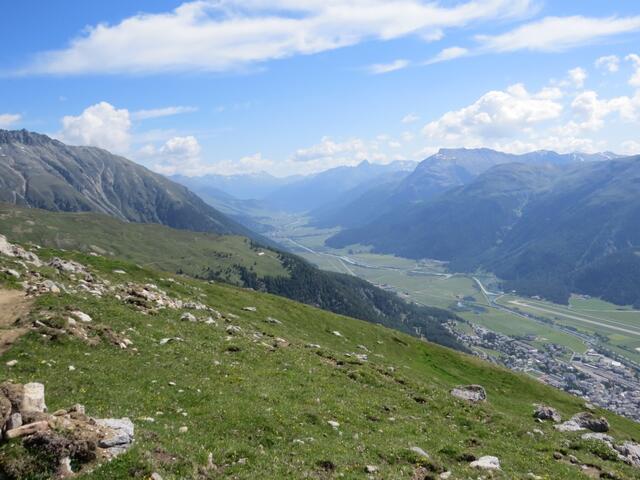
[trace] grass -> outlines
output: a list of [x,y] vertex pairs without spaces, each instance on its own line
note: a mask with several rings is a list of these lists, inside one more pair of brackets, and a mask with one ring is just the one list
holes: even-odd
[[[43,310],[60,316],[69,307],[89,313],[96,322],[128,335],[136,350],[121,350],[104,342],[92,347],[75,338],[62,337],[54,342],[34,333],[24,336],[1,360],[0,377],[18,382],[39,381],[46,385],[48,406],[52,411],[78,402],[84,404],[89,414],[99,417],[131,417],[137,428],[136,445],[126,454],[80,478],[91,479],[143,478],[156,470],[166,479],[197,478],[367,478],[364,465],[377,465],[377,478],[393,479],[410,478],[421,461],[407,449],[417,445],[431,454],[431,470],[450,469],[454,478],[476,478],[464,456],[497,455],[504,471],[494,478],[524,478],[528,471],[552,479],[586,479],[577,467],[553,460],[552,454],[578,435],[557,433],[550,425],[533,422],[532,403],[543,402],[553,405],[566,417],[583,409],[580,400],[521,375],[388,329],[323,311],[271,295],[176,276],[177,282],[166,281],[167,274],[124,262],[68,252],[42,252],[74,258],[89,266],[96,275],[117,282],[155,283],[175,298],[195,298],[222,312],[230,312],[240,317],[230,322],[241,327],[243,334],[229,337],[223,321],[217,326],[179,321],[181,311],[161,310],[157,315],[145,315],[112,297],[98,298],[64,295],[39,297],[34,315]],[[577,441],[571,453],[623,479],[637,478],[637,471],[617,461],[603,459]],[[481,383],[487,390],[489,401],[476,407],[453,399],[447,391],[457,384]],[[640,425],[606,412],[617,439],[640,438]],[[0,462],[20,449],[15,442],[0,446]],[[275,336],[285,338],[291,345],[281,348],[268,348]],[[159,345],[160,338],[181,337],[184,341]],[[366,352],[369,360],[359,361],[350,354]],[[528,435],[533,428],[543,428],[544,437]],[[209,453],[218,470],[206,470]],[[7,367],[4,360],[19,359],[15,367]],[[282,324],[265,323],[267,317],[277,318]],[[338,430],[328,425],[328,420],[340,422]],[[305,347],[309,343],[320,344],[320,350]],[[126,276],[112,273],[115,269],[126,270]],[[247,306],[256,307],[256,313],[242,310]],[[189,427],[185,434],[177,431],[183,426]]]
[[210,270],[229,282],[240,282],[234,266],[242,266],[255,272],[260,276],[289,276],[274,252],[270,250],[253,248],[250,241],[244,237],[219,235],[178,230],[156,224],[145,224],[127,223],[105,215],[92,213],[57,213],[35,209],[17,207],[0,203],[0,230],[12,241],[30,242],[49,247],[94,252],[128,260],[146,266],[173,272],[182,271],[191,275],[207,275]]

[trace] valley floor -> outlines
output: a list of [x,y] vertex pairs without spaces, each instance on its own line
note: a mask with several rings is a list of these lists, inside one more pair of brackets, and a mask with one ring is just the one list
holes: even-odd
[[277,225],[272,237],[321,268],[361,277],[381,287],[395,292],[408,301],[453,310],[468,323],[449,326],[460,340],[482,357],[520,371],[634,419],[640,422],[640,311],[584,296],[572,296],[569,305],[558,305],[536,298],[529,298],[499,291],[497,279],[490,275],[472,275],[461,273],[449,273],[442,262],[425,260],[421,261],[371,253],[366,246],[356,245],[337,250],[325,246],[323,241],[338,230],[316,229],[307,225],[305,218],[288,218]]

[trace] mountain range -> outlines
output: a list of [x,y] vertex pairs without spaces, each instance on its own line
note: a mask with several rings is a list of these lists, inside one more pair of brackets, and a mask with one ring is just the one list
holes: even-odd
[[[572,290],[600,296],[615,303],[636,304],[640,301],[640,281],[636,272],[640,271],[640,199],[637,194],[640,183],[640,156],[609,160],[560,163],[512,163],[495,165],[464,185],[454,187],[423,201],[396,206],[366,225],[344,230],[328,240],[329,246],[340,247],[358,243],[373,246],[375,250],[412,258],[432,258],[448,261],[451,270],[468,271],[483,269],[494,272],[505,281],[505,287],[529,295],[539,295],[558,302],[566,302]],[[612,262],[618,264],[626,262],[629,266],[626,272],[612,269]]]
[[104,213],[126,221],[163,224],[176,228],[196,231],[243,235],[262,241],[266,240],[213,208],[186,188],[127,159],[99,148],[70,146],[41,134],[25,131],[12,131],[0,130],[0,201],[55,211],[87,211]]

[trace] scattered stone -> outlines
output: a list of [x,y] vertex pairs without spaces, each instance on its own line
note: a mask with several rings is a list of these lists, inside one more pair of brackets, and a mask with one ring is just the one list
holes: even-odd
[[6,423],[5,424],[5,428],[6,430],[10,430],[18,428],[22,426],[23,424],[22,417],[21,413],[17,412],[13,412],[9,417]]
[[167,337],[169,338],[164,338],[159,341],[159,345],[164,345],[168,343],[173,341],[176,342],[182,342],[183,340],[182,338],[178,337]]
[[11,367],[15,366],[18,362],[18,360],[12,359],[14,360],[7,361],[5,364],[6,366]]
[[92,322],[92,317],[85,313],[80,311],[74,311],[70,313],[76,319],[82,322],[83,322],[87,323]]
[[122,275],[126,275],[127,273],[127,272],[121,269],[116,269],[112,271],[112,273]]
[[74,473],[71,467],[71,460],[69,456],[61,458],[58,464],[58,468],[56,473],[58,478],[65,478],[70,477],[74,475]]
[[267,317],[267,318],[265,321],[268,323],[279,325],[283,324],[282,323],[281,321],[276,319],[272,317]]
[[378,471],[378,467],[373,465],[366,465],[365,468],[365,472],[370,474],[375,473]]
[[475,403],[483,402],[487,398],[485,389],[479,385],[469,385],[467,386],[460,386],[453,389],[450,392],[451,395],[457,398]]
[[243,307],[242,310],[252,312],[256,312],[257,310],[257,308],[252,306],[245,306],[247,307]]
[[450,471],[447,471],[440,473],[439,478],[443,480],[447,480],[447,479],[451,478],[452,474],[452,472]]
[[535,419],[536,418],[542,420],[551,420],[556,423],[560,423],[562,419],[561,416],[557,411],[557,410],[549,406],[543,405],[537,405],[533,415]]
[[150,480],[163,480],[162,476],[158,473],[157,472],[153,472],[150,477]]
[[339,337],[343,337],[343,335],[338,331],[332,331],[331,333],[336,336]]
[[242,332],[242,328],[238,326],[234,325],[230,325],[226,327],[225,331],[230,335],[234,335],[238,334]]
[[195,316],[192,313],[186,312],[181,315],[180,320],[185,321],[193,322],[197,322],[197,320]]
[[584,440],[592,440],[599,441],[610,444],[613,444],[614,440],[610,435],[603,433],[593,432],[589,432],[584,434],[580,437]]
[[573,455],[568,455],[568,457],[567,457],[570,463],[574,464],[578,464],[579,462],[578,458]]
[[618,452],[621,459],[626,463],[635,467],[640,468],[640,444],[632,442],[627,441],[621,445],[617,445],[615,448]]
[[99,441],[98,446],[105,449],[110,456],[116,456],[127,450],[133,442],[134,438],[134,425],[130,419],[125,417],[121,419],[95,419],[96,424],[103,427],[107,427],[108,431],[107,435]]
[[71,274],[84,274],[88,273],[85,267],[81,264],[77,262],[70,260],[66,260],[56,257],[48,262],[48,265],[58,270],[58,271]]
[[341,426],[340,425],[339,422],[331,420],[330,420],[327,422],[332,428],[337,429]]
[[596,418],[591,412],[582,412],[575,415],[569,420],[553,427],[562,432],[570,432],[588,429],[594,432],[607,432],[609,429],[609,424],[605,417]]
[[560,460],[565,456],[560,452],[557,451],[553,453],[553,458],[557,460]]
[[3,272],[4,273],[13,277],[17,279],[19,279],[21,275],[20,273],[13,269],[12,269],[7,268],[2,270]]
[[494,456],[484,456],[470,463],[470,467],[488,470],[500,470],[500,463],[498,458]]
[[319,349],[322,347],[318,344],[309,343],[305,345],[306,348]]
[[188,427],[186,426],[181,426],[179,429],[179,433],[183,434],[188,432]]
[[429,454],[421,448],[416,446],[414,446],[408,449],[417,455],[425,459],[426,459],[430,458]]

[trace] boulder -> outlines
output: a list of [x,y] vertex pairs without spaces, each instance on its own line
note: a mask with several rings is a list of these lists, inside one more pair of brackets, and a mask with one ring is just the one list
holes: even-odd
[[542,420],[551,420],[556,423],[561,422],[561,415],[557,411],[557,410],[549,406],[543,405],[537,405],[533,415],[533,417]]
[[105,449],[108,456],[114,457],[124,452],[130,448],[134,439],[134,425],[129,418],[123,418],[121,419],[95,419],[96,424],[105,428],[106,432],[103,438],[98,441],[98,447]]
[[485,389],[479,385],[469,385],[467,386],[459,386],[451,390],[450,394],[455,397],[464,400],[469,401],[473,403],[477,403],[485,401],[487,397]]
[[87,323],[92,322],[92,317],[85,313],[81,311],[74,311],[70,313],[76,319],[82,322]]
[[197,322],[197,320],[195,316],[192,313],[186,312],[182,314],[180,318],[182,321]]
[[31,423],[9,430],[5,431],[5,438],[12,439],[32,435],[37,432],[44,431],[50,429],[49,424],[46,420]]
[[484,456],[470,463],[470,467],[475,468],[487,470],[500,470],[500,463],[498,458],[494,456]]

